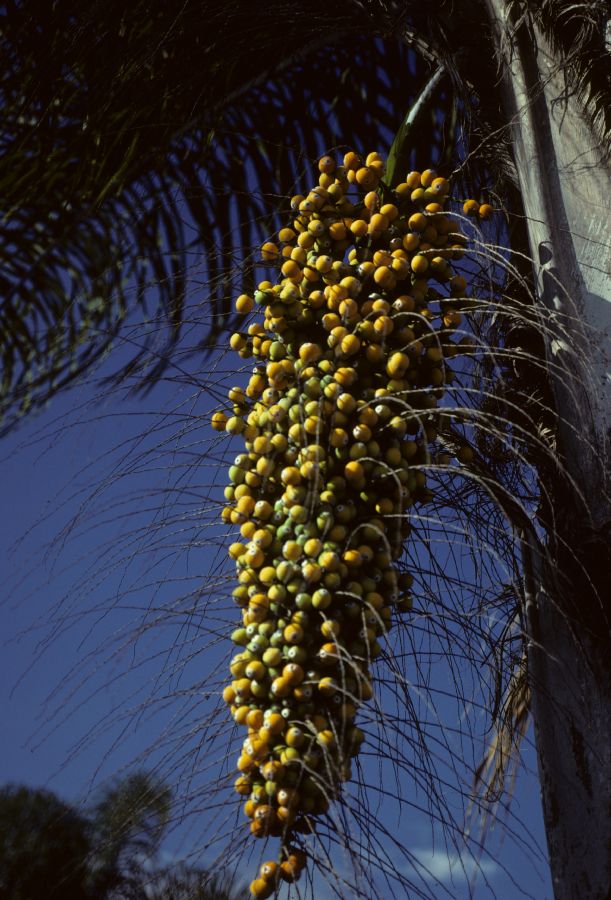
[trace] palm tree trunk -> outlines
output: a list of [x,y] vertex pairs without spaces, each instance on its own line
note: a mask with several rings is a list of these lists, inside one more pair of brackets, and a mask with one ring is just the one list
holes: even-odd
[[528,662],[543,808],[555,900],[606,900],[611,880],[609,845],[611,826],[609,775],[611,760],[609,737],[611,729],[609,665],[600,638],[574,616],[565,612],[564,592],[558,586],[555,574],[532,545],[524,547],[525,574],[528,621]]
[[552,498],[553,520],[546,523],[551,534],[546,560],[541,558],[530,541],[525,544],[529,653],[533,711],[546,831],[556,900],[606,899],[611,881],[611,753],[611,685],[608,660],[609,621],[603,601],[608,569],[609,498],[606,481],[608,384],[606,374],[611,316],[611,281],[609,274],[608,198],[611,194],[611,174],[600,154],[591,122],[583,115],[575,85],[566,85],[552,49],[536,26],[513,25],[504,0],[487,0],[488,11],[496,32],[502,71],[502,89],[505,114],[512,131],[512,144],[534,263],[540,319],[546,333],[548,362],[557,418],[557,454],[563,471],[551,474],[543,486]]

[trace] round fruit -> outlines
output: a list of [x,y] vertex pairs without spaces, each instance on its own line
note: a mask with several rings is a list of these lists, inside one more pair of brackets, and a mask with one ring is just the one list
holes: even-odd
[[[436,446],[440,415],[434,411],[453,376],[447,359],[475,349],[473,337],[453,338],[467,308],[465,278],[453,272],[452,263],[464,254],[466,241],[444,210],[450,184],[431,169],[410,172],[390,197],[377,191],[385,163],[376,151],[362,158],[350,150],[340,166],[332,155],[321,156],[313,189],[291,199],[294,220],[261,248],[263,262],[276,268],[277,280],[261,281],[255,293],[239,295],[235,309],[244,316],[259,307],[259,318],[229,340],[241,360],[253,356],[255,364],[246,387],[232,387],[227,396],[233,416],[220,410],[212,413],[212,428],[244,443],[230,470],[220,518],[239,533],[228,550],[238,581],[232,595],[242,620],[230,637],[240,649],[230,663],[231,680],[221,692],[235,723],[248,730],[237,765],[236,794],[247,798],[244,808],[253,837],[282,839],[277,862],[264,862],[250,888],[254,897],[271,897],[282,881],[296,882],[305,864],[305,854],[293,845],[298,834],[316,828],[316,819],[340,793],[364,737],[355,722],[362,704],[373,698],[371,663],[381,652],[382,635],[392,627],[394,614],[411,609],[410,583],[394,563],[411,528],[405,511],[432,498],[424,473],[424,464],[449,465],[451,459]],[[493,208],[473,200],[465,202],[464,214],[488,218]],[[456,455],[465,466],[473,462],[473,451],[466,445]]]

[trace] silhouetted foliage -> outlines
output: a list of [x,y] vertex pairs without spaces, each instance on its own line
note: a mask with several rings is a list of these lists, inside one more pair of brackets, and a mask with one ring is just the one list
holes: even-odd
[[[168,365],[204,271],[206,295],[197,300],[211,305],[209,328],[199,336],[198,347],[215,340],[230,313],[230,284],[236,263],[270,220],[269,195],[280,196],[308,157],[314,157],[335,142],[364,144],[383,129],[394,132],[426,76],[428,66],[397,40],[375,41],[367,15],[345,8],[333,14],[323,2],[291,9],[281,28],[262,28],[260,10],[250,4],[185,3],[178,11],[158,2],[136,4],[127,11],[119,4],[65,2],[44,8],[32,2],[10,3],[0,21],[4,64],[0,92],[4,114],[0,140],[0,178],[5,212],[0,227],[3,302],[0,320],[0,414],[5,415],[5,429],[32,406],[40,404],[99,360],[128,321],[140,323],[130,335],[130,360],[121,370],[123,375],[135,369],[155,381]],[[447,140],[445,117],[433,113],[429,129],[422,133],[423,145]],[[227,66],[227,48],[236,62]]]
[[6,900],[53,900],[69,897],[78,900],[90,898],[88,861],[91,850],[90,828],[88,820],[69,805],[60,800],[50,791],[22,786],[6,786],[0,790],[0,896]]
[[154,900],[233,900],[232,885],[224,874],[184,864],[165,868],[159,867],[157,857],[160,844],[169,820],[171,792],[167,785],[148,773],[136,772],[113,782],[102,790],[93,806],[86,813],[61,800],[51,791],[23,786],[6,786],[0,790],[0,898],[6,900]]

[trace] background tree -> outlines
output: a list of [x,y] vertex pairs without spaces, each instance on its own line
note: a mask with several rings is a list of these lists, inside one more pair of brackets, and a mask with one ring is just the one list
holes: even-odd
[[[186,246],[175,199],[176,182],[198,229],[191,240],[206,247],[207,278],[214,302],[211,334],[218,334],[239,249],[257,241],[257,221],[269,212],[258,194],[278,194],[300,164],[291,151],[269,154],[275,135],[291,132],[305,155],[314,156],[335,141],[366,146],[375,120],[398,121],[410,105],[405,44],[415,47],[419,61],[413,75],[414,97],[439,63],[445,72],[426,121],[411,133],[412,158],[427,159],[434,145],[439,161],[459,166],[465,181],[487,182],[508,214],[511,256],[502,287],[508,310],[493,326],[507,365],[489,370],[484,401],[495,420],[528,437],[518,447],[538,473],[537,527],[508,496],[503,468],[483,435],[476,449],[473,473],[485,482],[522,545],[524,572],[521,618],[525,634],[552,865],[558,898],[584,893],[602,897],[608,883],[608,772],[609,682],[605,662],[608,621],[602,600],[609,556],[606,403],[601,375],[609,294],[602,197],[608,196],[609,58],[604,41],[607,11],[602,3],[468,2],[457,17],[451,4],[381,3],[374,0],[292,9],[280,3],[273,7],[283,28],[271,28],[249,4],[185,6],[177,16],[161,8],[149,16],[96,6],[84,16],[69,4],[55,8],[32,29],[28,3],[9,7],[2,32],[8,64],[5,81],[7,193],[11,215],[5,228],[8,269],[4,361],[8,412],[40,401],[102,351],[128,308],[146,302],[145,259],[152,262],[151,286],[160,284],[162,314],[145,334],[129,332],[139,349],[128,370],[155,377],[164,369],[184,318]],[[338,85],[332,130],[316,118],[316,98],[329,96],[329,84]],[[439,108],[454,109],[461,121],[460,142],[448,115],[443,130],[428,127]],[[245,173],[235,159],[251,158],[250,191],[241,193]],[[65,273],[76,273],[77,287],[68,295]],[[228,44],[239,64],[230,69],[224,63]],[[231,189],[235,215],[227,213],[226,188]],[[596,823],[587,837],[578,823],[584,819]],[[312,101],[305,128],[302,96]],[[482,53],[482,33],[495,52]],[[372,28],[386,43],[371,44]],[[361,85],[368,99],[355,106]],[[457,439],[451,430],[444,437],[449,446]],[[244,140],[248,131],[266,143]],[[52,216],[44,203],[54,197]]]
[[91,810],[91,836],[93,851],[90,866],[93,894],[102,897],[132,897],[137,898],[146,896],[146,886],[155,863],[161,840],[169,819],[171,803],[171,792],[168,786],[145,772],[135,772],[104,788]]
[[234,887],[235,881],[225,875],[214,875],[207,871],[196,867],[185,866],[175,867],[167,872],[160,871],[148,889],[148,899],[153,900],[236,900],[238,895]]
[[0,792],[0,896],[12,900],[40,900],[58,897],[80,900],[142,899],[165,898],[175,900],[231,900],[235,895],[230,881],[225,875],[183,865],[163,868],[158,865],[158,852],[168,821],[171,795],[168,786],[147,773],[137,772],[118,779],[102,790],[93,806],[83,814],[48,790],[6,785]]
[[77,900],[87,900],[92,896],[89,890],[87,862],[91,848],[91,844],[87,820],[69,805],[62,802],[49,791],[24,787],[8,786],[0,791],[0,896],[17,900],[42,900],[46,898],[73,897]]

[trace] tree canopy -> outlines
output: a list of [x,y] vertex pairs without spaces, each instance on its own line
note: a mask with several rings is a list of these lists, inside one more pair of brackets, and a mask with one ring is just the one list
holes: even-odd
[[167,786],[148,773],[136,772],[115,780],[100,791],[94,803],[83,811],[61,800],[52,791],[24,786],[7,785],[0,790],[0,895],[11,900],[42,900],[60,898],[75,900],[116,900],[167,898],[173,900],[230,900],[234,895],[230,881],[225,874],[185,865],[160,866],[157,858],[160,845],[169,817],[171,793]]

